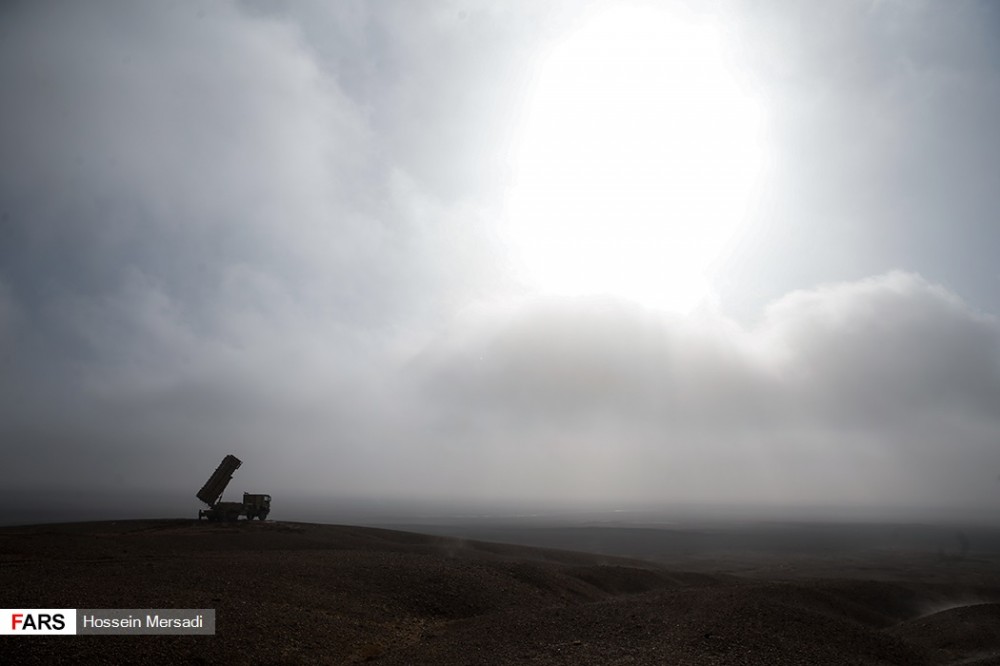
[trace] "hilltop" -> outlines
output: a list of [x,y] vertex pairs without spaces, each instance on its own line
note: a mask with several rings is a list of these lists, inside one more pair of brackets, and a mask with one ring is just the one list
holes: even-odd
[[0,528],[0,583],[6,608],[214,608],[217,612],[217,636],[99,636],[4,638],[4,662],[21,664],[82,663],[321,664],[359,663],[392,664],[893,664],[1000,664],[1000,576],[987,560],[969,576],[926,579],[914,570],[896,580],[825,577],[749,578],[702,570],[696,572],[640,560],[359,527],[284,522],[211,524],[188,520],[148,520]]

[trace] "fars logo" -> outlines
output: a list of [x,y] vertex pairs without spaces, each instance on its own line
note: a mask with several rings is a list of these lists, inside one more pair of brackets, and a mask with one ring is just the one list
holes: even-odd
[[11,635],[43,635],[76,634],[76,609],[0,609],[0,634]]

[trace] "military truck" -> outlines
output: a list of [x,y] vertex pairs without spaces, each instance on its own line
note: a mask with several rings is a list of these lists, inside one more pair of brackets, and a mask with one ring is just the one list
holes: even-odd
[[258,519],[264,521],[269,513],[271,498],[269,494],[253,494],[244,492],[242,502],[221,502],[222,495],[232,478],[233,473],[241,466],[242,462],[232,454],[226,456],[218,467],[196,496],[210,508],[199,510],[199,520],[205,518],[211,521],[236,521],[243,515],[248,520]]

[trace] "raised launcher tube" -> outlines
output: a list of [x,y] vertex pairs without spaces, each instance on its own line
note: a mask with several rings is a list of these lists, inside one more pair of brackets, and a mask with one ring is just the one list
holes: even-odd
[[230,454],[225,457],[219,466],[199,492],[196,494],[197,498],[211,507],[215,507],[232,478],[232,474],[241,466],[242,462],[237,458]]

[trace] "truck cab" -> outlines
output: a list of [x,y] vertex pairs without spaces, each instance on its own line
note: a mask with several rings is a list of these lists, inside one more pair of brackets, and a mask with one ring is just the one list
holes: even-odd
[[257,518],[262,521],[266,519],[270,509],[271,496],[266,494],[257,494],[243,493],[243,505],[248,521]]

